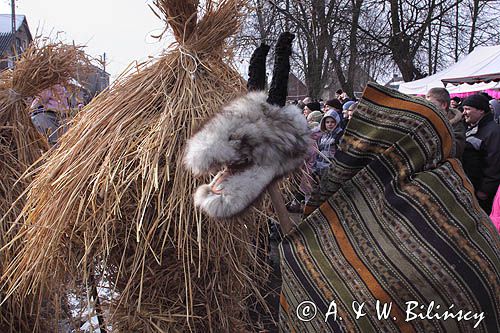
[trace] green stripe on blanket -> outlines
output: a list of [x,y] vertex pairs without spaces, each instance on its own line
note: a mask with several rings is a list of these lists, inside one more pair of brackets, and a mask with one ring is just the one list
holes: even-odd
[[332,166],[306,210],[312,213],[287,236],[280,246],[283,282],[280,315],[280,329],[288,332],[500,332],[499,316],[500,286],[499,269],[500,238],[486,214],[480,209],[474,196],[472,186],[464,174],[460,162],[449,157],[453,151],[452,129],[446,117],[425,101],[373,84],[369,84],[347,128]]

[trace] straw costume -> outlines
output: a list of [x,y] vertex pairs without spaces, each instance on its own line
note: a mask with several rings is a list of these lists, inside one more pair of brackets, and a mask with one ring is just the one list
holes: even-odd
[[[305,210],[309,214],[298,227],[286,236],[280,247],[283,279],[280,319],[281,330],[288,332],[495,332],[500,331],[500,238],[486,214],[479,208],[472,186],[458,161],[450,157],[454,145],[452,128],[446,118],[429,103],[374,84],[369,84],[347,128],[332,166]],[[314,310],[298,306],[305,301],[314,302],[317,317],[307,318]],[[384,305],[390,307],[387,317],[377,318],[377,300],[381,312]],[[362,303],[364,316],[356,316],[355,310]],[[446,312],[456,316],[445,319],[441,316]]]
[[269,273],[262,250],[267,242],[262,230],[266,220],[257,210],[231,223],[223,224],[203,216],[193,208],[193,191],[203,180],[195,180],[182,166],[182,153],[188,138],[223,105],[245,92],[244,82],[235,69],[225,62],[229,59],[227,39],[235,34],[239,26],[240,11],[245,2],[239,0],[205,1],[204,16],[198,16],[198,0],[157,0],[155,4],[164,20],[170,25],[177,42],[159,58],[137,67],[135,72],[120,80],[85,107],[44,164],[37,171],[37,176],[30,186],[26,204],[19,220],[27,221],[19,236],[26,244],[6,273],[11,277],[10,289],[36,295],[58,284],[77,293],[83,285],[83,299],[92,300],[91,289],[92,282],[109,285],[109,291],[100,297],[104,323],[112,327],[113,332],[235,332],[260,329],[251,325],[249,313],[249,294],[262,301],[259,291]]
[[[28,170],[49,148],[46,138],[39,134],[33,125],[29,113],[29,107],[26,103],[27,99],[32,98],[45,89],[53,85],[63,83],[72,78],[76,78],[77,72],[82,69],[87,62],[84,53],[80,48],[60,43],[50,43],[40,40],[35,40],[24,52],[15,63],[13,69],[7,69],[0,74],[0,227],[1,239],[0,270],[3,272],[14,256],[19,252],[21,244],[16,240],[6,248],[2,248],[12,241],[19,227],[15,221],[24,204],[24,198],[19,198],[33,178],[32,174],[24,175]],[[23,300],[15,294],[0,306],[0,332],[31,332],[35,324],[35,316],[30,315],[31,302],[27,299]],[[4,302],[4,293],[0,296]]]

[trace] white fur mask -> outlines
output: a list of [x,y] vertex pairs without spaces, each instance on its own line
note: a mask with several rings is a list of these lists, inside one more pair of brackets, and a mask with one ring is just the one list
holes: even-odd
[[194,196],[194,203],[212,218],[229,218],[242,212],[256,200],[271,182],[299,168],[303,163],[310,144],[310,138],[306,120],[298,107],[291,105],[282,108],[266,103],[267,95],[263,92],[253,92],[235,100],[226,107],[188,141],[183,163],[197,176],[219,171],[211,183],[200,186]]

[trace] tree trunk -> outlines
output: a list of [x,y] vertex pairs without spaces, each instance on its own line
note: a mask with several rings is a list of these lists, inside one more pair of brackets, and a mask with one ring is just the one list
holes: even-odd
[[[306,78],[306,82],[308,89],[309,96],[314,99],[318,99],[320,97],[323,85],[322,76],[322,67],[323,63],[317,59],[316,54],[311,54],[308,61],[307,68]],[[311,53],[314,53],[314,51],[307,50]]]
[[438,62],[440,45],[442,28],[443,26],[443,22],[444,21],[440,20],[439,21],[438,29],[436,35],[436,39],[434,47],[434,58],[433,71],[431,75],[436,73],[437,71],[437,66]]
[[479,0],[473,0],[473,10],[471,20],[472,20],[470,37],[469,42],[469,49],[468,51],[469,53],[473,51],[475,47],[475,41],[476,25],[478,16],[479,8]]
[[358,55],[357,36],[359,25],[359,19],[361,11],[361,8],[363,4],[363,0],[353,0],[352,3],[353,7],[352,20],[350,30],[349,50],[350,54],[348,68],[347,79],[345,83],[342,88],[349,96],[354,97],[354,86],[355,76],[357,68],[358,62]]
[[429,75],[432,75],[433,71],[432,50],[432,27],[430,24],[428,27],[428,71]]
[[[435,2],[432,1],[425,21],[421,23],[421,27],[417,36],[407,36],[402,30],[400,14],[400,8],[402,12],[400,0],[390,0],[390,13],[392,28],[392,34],[389,43],[389,47],[391,50],[393,59],[401,72],[405,82],[407,82],[424,77],[423,73],[415,66],[414,61],[415,56],[426,32],[428,26],[431,22],[432,13]],[[409,40],[414,40],[413,47]]]

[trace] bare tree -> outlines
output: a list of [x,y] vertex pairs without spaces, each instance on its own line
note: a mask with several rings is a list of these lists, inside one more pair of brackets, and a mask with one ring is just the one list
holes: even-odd
[[300,62],[309,91],[310,96],[318,98],[323,90],[324,86],[336,81],[348,94],[353,95],[355,75],[362,67],[358,64],[358,26],[363,0],[321,0],[299,1],[289,1],[287,8],[279,5],[278,1],[270,1],[289,22],[291,27],[296,30],[298,36],[297,41]]
[[281,31],[290,30],[296,34],[296,51],[292,59],[292,71],[300,77],[305,79],[311,97],[316,98],[320,97],[325,85],[337,84],[351,96],[367,78],[360,79],[358,72],[367,72],[366,76],[377,80],[398,69],[406,82],[434,73],[480,45],[496,44],[500,42],[498,30],[500,0],[250,0],[250,14],[240,39],[243,48],[249,54],[254,47],[262,42],[273,43]]
[[331,29],[334,29],[334,18],[336,13],[334,4],[335,0],[326,1],[324,0],[305,0],[303,1],[293,1],[287,2],[288,8],[281,5],[276,1],[269,1],[287,20],[296,33],[297,37],[298,54],[308,89],[309,95],[314,98],[319,98],[323,87],[328,78],[330,71],[330,64],[328,51],[331,44]]
[[[496,0],[483,1],[471,0],[448,0],[447,4],[443,1],[440,5],[441,7],[438,13],[442,13],[438,20],[434,20],[428,27],[428,32],[424,38],[427,42],[422,45],[422,49],[427,52],[428,73],[433,74],[442,68],[449,66],[450,63],[455,62],[462,56],[469,53],[478,45],[486,45],[497,44],[500,39],[498,24],[500,17],[500,12],[498,9],[500,5],[500,1]],[[443,10],[443,8],[451,8],[451,10]]]
[[[359,51],[358,38],[359,22],[363,0],[351,0],[346,2],[343,12],[350,12],[351,14],[350,20],[346,20],[344,21],[339,19],[337,24],[342,27],[337,35],[331,36],[334,38],[330,47],[330,56],[333,67],[335,70],[336,77],[342,88],[349,96],[354,96],[354,84],[356,77],[356,73],[358,73],[360,68],[358,59]],[[342,36],[342,29],[346,32],[346,36]]]

